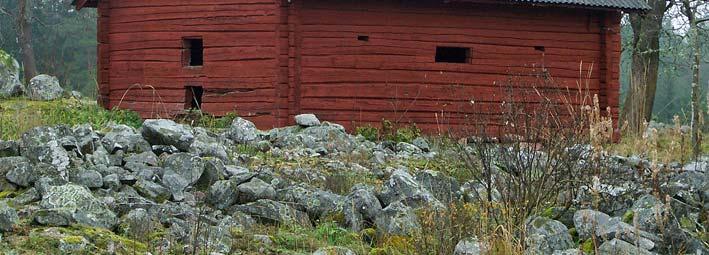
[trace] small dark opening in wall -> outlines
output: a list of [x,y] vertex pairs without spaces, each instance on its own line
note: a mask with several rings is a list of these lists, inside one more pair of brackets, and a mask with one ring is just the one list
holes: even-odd
[[200,37],[193,37],[189,38],[183,38],[183,61],[186,66],[203,66],[203,60],[204,52],[203,39]]
[[188,86],[184,88],[186,88],[185,104],[185,109],[194,109],[201,110],[202,106],[202,102],[203,88],[200,86]]
[[456,47],[437,47],[436,50],[435,62],[452,63],[469,63],[470,57],[470,48]]
[[543,46],[535,46],[534,48],[536,51],[545,52],[545,47]]
[[358,35],[360,36],[357,36],[357,40],[362,41],[369,41],[369,36],[362,35]]

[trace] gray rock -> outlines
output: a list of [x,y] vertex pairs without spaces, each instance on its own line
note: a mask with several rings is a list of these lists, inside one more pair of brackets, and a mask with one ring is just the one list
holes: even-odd
[[252,178],[250,181],[239,185],[237,188],[239,192],[238,195],[238,199],[239,203],[246,203],[253,202],[262,199],[274,200],[276,196],[276,192],[274,188],[269,184],[257,178]]
[[238,190],[236,185],[233,181],[225,180],[221,180],[223,181],[218,181],[211,186],[207,194],[207,201],[216,208],[222,210],[227,208],[236,203],[238,196]]
[[436,171],[427,170],[416,173],[415,179],[423,188],[429,191],[433,194],[435,198],[447,205],[454,201],[459,197],[458,192],[460,187],[456,179],[445,175]]
[[125,164],[128,169],[130,165],[152,166],[158,166],[158,158],[156,154],[151,151],[147,151],[145,152],[134,154],[132,154],[124,158]]
[[19,218],[15,209],[11,207],[4,201],[0,201],[0,233],[4,232],[8,232],[12,231],[13,227],[19,222]]
[[41,197],[38,191],[33,187],[31,187],[26,190],[11,200],[14,205],[25,205],[34,202],[38,201],[42,198]]
[[95,132],[90,124],[82,124],[72,128],[72,134],[75,139],[75,143],[74,146],[82,155],[91,154],[99,147],[101,147],[98,143],[100,139],[99,135]]
[[526,224],[527,235],[525,241],[528,248],[525,252],[527,254],[551,254],[557,250],[566,250],[574,247],[574,243],[571,236],[568,232],[568,228],[558,221],[543,217],[531,217]]
[[164,201],[170,197],[170,191],[162,185],[146,180],[142,179],[138,179],[134,186],[133,186],[140,195],[157,202],[161,202]]
[[420,148],[412,144],[404,142],[400,142],[396,144],[397,157],[398,156],[404,158],[409,158],[413,156],[422,154],[423,152]]
[[170,192],[174,201],[182,201],[185,199],[185,195],[184,191],[190,184],[190,180],[186,179],[181,175],[170,169],[167,169],[163,175],[161,184],[166,187]]
[[443,206],[431,193],[420,185],[407,171],[399,169],[392,174],[388,181],[384,183],[382,190],[378,195],[378,196],[384,206],[399,201],[406,205],[414,208],[425,207],[431,207],[442,208]]
[[[70,219],[80,224],[96,227],[100,227],[110,229],[114,227],[118,222],[116,215],[110,210],[106,206],[103,202],[93,196],[87,188],[72,184],[68,184],[60,186],[50,186],[42,197],[40,207],[45,211],[65,219]],[[39,223],[48,224],[52,222],[35,218]],[[64,225],[61,221],[58,225]]]
[[307,214],[299,211],[285,204],[270,200],[264,199],[242,205],[238,205],[233,208],[249,215],[258,221],[264,224],[271,224],[282,225],[295,224],[307,227],[311,226],[310,220]]
[[243,118],[237,117],[232,122],[230,128],[226,132],[226,137],[237,143],[243,144],[246,143],[250,143],[256,141],[258,137],[259,131],[253,123]]
[[198,128],[194,128],[194,134],[195,138],[189,150],[191,152],[197,154],[202,157],[214,157],[219,159],[225,162],[229,161],[225,146],[219,142],[216,136],[213,135],[205,129],[200,127],[196,127]]
[[71,182],[90,188],[101,188],[103,185],[103,178],[100,173],[94,170],[88,170],[80,169],[74,173],[70,178]]
[[342,196],[327,191],[319,190],[312,190],[302,186],[292,186],[278,191],[278,197],[280,201],[287,202],[298,210],[307,212],[310,218],[314,220],[319,219],[329,213],[335,212],[343,198]]
[[561,250],[553,251],[555,252],[551,255],[584,255],[586,254],[582,251],[578,249],[568,249],[566,250]]
[[13,141],[8,141],[0,140],[0,158],[3,157],[8,157],[19,156],[20,154],[19,144],[17,142]]
[[703,161],[694,161],[696,162],[692,162],[688,163],[681,168],[685,171],[694,171],[705,172],[709,172],[709,162]]
[[199,180],[194,185],[198,190],[202,191],[206,191],[216,182],[224,179],[224,174],[226,167],[222,161],[218,158],[204,158],[205,165],[204,170]]
[[[60,145],[59,140],[65,135],[62,129],[51,127],[35,127],[26,132],[22,135],[21,154],[29,159],[31,162],[36,163],[40,162],[50,164],[56,167],[60,171],[64,171],[69,166],[70,162],[69,156],[66,150]],[[62,176],[66,178],[68,176]]]
[[32,186],[37,177],[33,172],[33,167],[29,160],[24,157],[8,157],[4,158],[0,158],[0,174],[4,174],[7,180],[12,183],[22,187],[27,187]]
[[376,216],[375,223],[377,231],[380,235],[402,235],[407,236],[421,230],[418,218],[411,208],[399,201],[396,201],[385,208]]
[[21,70],[18,61],[4,51],[0,49],[0,98],[18,96],[23,92],[24,88],[20,80],[20,72]]
[[382,207],[379,200],[377,198],[372,187],[365,186],[358,184],[353,187],[351,192],[346,197],[342,205],[346,222],[350,229],[356,232],[363,230],[366,222],[370,222],[374,221],[375,217],[380,214]]
[[428,152],[430,151],[430,147],[426,139],[422,137],[416,137],[411,143],[416,146],[424,152]]
[[103,179],[104,188],[107,188],[116,191],[120,189],[121,185],[119,177],[117,174],[109,174],[111,175],[106,175]]
[[479,241],[476,237],[472,237],[470,238],[466,238],[461,240],[456,244],[455,249],[453,254],[456,255],[477,255],[484,254],[484,250],[481,245]]
[[188,151],[195,138],[190,128],[186,125],[175,123],[174,121],[165,119],[149,119],[144,121],[141,133],[144,138],[152,145],[173,145],[181,151]]
[[295,120],[296,124],[297,124],[304,127],[308,127],[317,126],[321,124],[320,120],[313,114],[300,114],[295,116]]
[[170,170],[179,175],[189,182],[187,184],[193,184],[199,180],[201,176],[204,171],[205,165],[204,161],[199,157],[186,153],[178,153],[169,156],[166,158],[164,163],[165,173],[166,173]]
[[27,87],[26,95],[32,100],[41,100],[45,101],[58,99],[62,97],[63,91],[62,87],[59,84],[57,77],[41,74],[31,79]]
[[152,151],[150,144],[139,134],[131,127],[124,125],[115,125],[108,125],[109,132],[101,139],[101,143],[108,153],[114,153],[120,150],[129,153],[140,153],[150,151]]
[[586,209],[582,209],[575,212],[573,218],[574,226],[578,234],[580,239],[584,240],[589,238],[593,236],[600,228],[607,225],[610,220],[610,216],[604,213],[593,210]]
[[598,247],[599,254],[608,255],[652,255],[653,253],[635,246],[627,242],[617,239],[613,239],[605,242]]
[[662,222],[665,217],[665,212],[664,214],[665,207],[663,203],[658,199],[651,195],[645,195],[640,198],[634,203],[632,208],[633,214],[633,224],[637,223],[638,228],[643,231],[654,232],[656,233],[660,231],[659,226],[664,222]]
[[575,227],[580,239],[584,240],[592,237],[601,238],[608,240],[615,238],[638,244],[642,247],[649,250],[655,248],[656,242],[660,242],[660,238],[650,233],[638,229],[629,224],[623,222],[617,217],[611,217],[606,214],[592,210],[584,209],[576,212],[573,219]]
[[327,247],[321,248],[315,251],[312,255],[357,255],[353,251],[347,248],[334,246],[329,246],[331,247]]
[[476,202],[481,201],[496,202],[501,200],[501,196],[500,192],[496,189],[494,185],[488,188],[486,184],[481,183],[474,181],[468,181],[461,186],[461,192],[463,197],[466,202]]

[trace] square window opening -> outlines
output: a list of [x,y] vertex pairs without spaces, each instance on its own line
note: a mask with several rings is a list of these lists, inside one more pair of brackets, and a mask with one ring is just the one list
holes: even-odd
[[543,46],[535,46],[534,48],[536,51],[545,52],[545,47]]
[[203,66],[204,58],[204,50],[203,39],[200,37],[196,37],[192,38],[183,38],[183,62],[185,66],[192,67],[196,67]]
[[203,88],[200,86],[188,86],[184,88],[186,92],[185,99],[185,109],[193,110],[194,109],[201,110],[202,108],[202,102]]
[[470,48],[456,47],[436,47],[436,51],[435,62],[444,63],[469,63],[471,55],[470,54],[471,51]]
[[359,35],[358,37],[357,35],[357,40],[362,41],[369,41],[369,36],[363,35]]

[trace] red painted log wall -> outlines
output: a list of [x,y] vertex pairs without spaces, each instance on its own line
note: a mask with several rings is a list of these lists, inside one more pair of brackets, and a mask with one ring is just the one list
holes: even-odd
[[[618,78],[620,47],[619,14],[613,11],[462,3],[381,1],[297,0],[290,3],[273,0],[220,0],[210,1],[170,0],[123,0],[99,2],[99,75],[101,102],[107,107],[129,108],[139,111],[143,117],[165,117],[182,111],[185,106],[185,86],[204,86],[203,110],[219,115],[234,111],[249,118],[262,128],[291,124],[293,114],[314,113],[324,120],[339,122],[349,127],[368,124],[376,125],[383,119],[405,123],[412,122],[429,131],[443,130],[463,124],[474,114],[484,113],[492,120],[499,120],[499,105],[510,96],[504,88],[511,78],[538,83],[546,77],[554,81],[536,88],[556,100],[580,85],[599,96],[602,107],[610,107],[617,120],[619,87]],[[204,39],[204,66],[199,68],[184,67],[182,61],[182,37],[197,37]],[[435,63],[436,45],[471,48],[471,63]],[[531,88],[517,88],[511,96],[532,106],[540,101]],[[358,40],[358,36],[368,36],[368,41]]]

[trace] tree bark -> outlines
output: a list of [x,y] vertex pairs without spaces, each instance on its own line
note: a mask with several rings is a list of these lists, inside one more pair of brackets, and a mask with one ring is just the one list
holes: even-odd
[[631,78],[630,87],[626,96],[623,107],[622,112],[623,119],[627,122],[628,131],[636,134],[641,132],[641,128],[644,121],[650,121],[653,107],[657,84],[660,52],[660,35],[662,28],[662,21],[665,13],[669,6],[666,0],[649,0],[648,3],[653,9],[646,13],[636,13],[630,14],[630,22],[633,30]]
[[32,29],[30,21],[31,17],[31,0],[19,0],[18,5],[18,9],[17,22],[19,34],[19,41],[21,52],[22,52],[24,80],[27,84],[31,79],[37,75],[37,71],[34,51],[31,44],[32,40]]
[[700,105],[700,90],[699,86],[700,80],[701,50],[701,46],[699,36],[699,22],[697,18],[697,7],[693,8],[689,0],[682,0],[683,11],[688,21],[690,27],[688,35],[692,51],[691,60],[692,83],[691,84],[691,131],[692,153],[693,158],[696,159],[701,155],[701,144],[702,120],[699,116],[704,112]]

